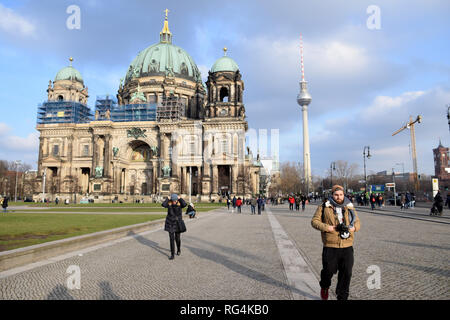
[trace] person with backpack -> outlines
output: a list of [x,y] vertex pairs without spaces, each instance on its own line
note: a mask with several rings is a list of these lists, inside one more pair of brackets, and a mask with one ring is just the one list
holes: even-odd
[[360,230],[360,221],[353,205],[344,195],[344,188],[339,185],[332,186],[332,196],[327,199],[323,204],[318,206],[311,222],[312,227],[317,230],[321,231],[323,247],[322,254],[322,268],[319,282],[321,289],[320,295],[322,300],[328,300],[328,291],[331,284],[331,280],[334,274],[338,273],[338,279],[336,289],[337,300],[347,300],[348,298],[354,260],[353,241],[354,243],[354,233]]

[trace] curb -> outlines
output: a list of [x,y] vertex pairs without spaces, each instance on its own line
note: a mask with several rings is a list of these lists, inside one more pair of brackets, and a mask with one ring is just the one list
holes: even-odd
[[164,224],[165,219],[159,219],[153,221],[122,227],[64,239],[44,243],[25,247],[2,252],[0,252],[0,272],[60,255],[70,252],[124,237],[128,236],[131,233],[140,233]]
[[[0,253],[0,272],[15,268],[75,251],[128,236],[154,229],[158,227],[163,226],[165,222],[165,218],[142,223],[88,234],[49,242],[6,251]],[[201,216],[208,216],[217,210],[211,210],[207,212],[202,212]]]

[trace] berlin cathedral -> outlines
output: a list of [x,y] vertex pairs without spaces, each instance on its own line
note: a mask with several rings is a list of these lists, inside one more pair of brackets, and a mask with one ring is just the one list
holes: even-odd
[[228,56],[226,47],[223,56],[217,59],[209,71],[207,81],[203,83],[199,69],[190,55],[183,49],[173,44],[166,11],[166,15],[159,42],[142,50],[130,64],[125,77],[121,79],[116,96],[97,96],[94,113],[87,105],[89,94],[81,73],[72,66],[73,61],[70,57],[70,65],[60,70],[48,85],[48,100],[38,106],[37,128],[39,132],[38,185],[34,199],[41,200],[43,195],[51,200],[57,197],[75,202],[88,199],[97,202],[130,202],[137,199],[151,202],[175,192],[185,198],[191,195],[193,201],[217,201],[228,195],[246,197],[259,194],[259,178],[262,164],[246,146],[246,132],[248,128],[243,100],[244,83],[237,63]]

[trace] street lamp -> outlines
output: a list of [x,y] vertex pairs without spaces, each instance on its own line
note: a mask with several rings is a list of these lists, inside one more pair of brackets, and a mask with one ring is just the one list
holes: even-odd
[[43,193],[42,201],[44,204],[45,200],[45,190],[46,174],[46,170],[47,172],[46,168],[44,168],[43,173],[43,190],[42,194]]
[[396,207],[396,193],[395,178],[395,172],[393,167],[392,170],[393,182],[394,188],[393,186],[394,190],[394,207]]
[[[370,152],[370,146],[365,146],[363,152],[364,166],[365,184],[365,193],[367,193],[367,182],[366,165],[366,156],[368,160],[371,157]],[[366,148],[367,150],[367,155],[366,152]]]
[[14,162],[16,166],[16,173],[15,188],[15,202],[17,202],[17,188],[18,172],[18,167],[20,163],[21,165],[21,160],[17,160]]

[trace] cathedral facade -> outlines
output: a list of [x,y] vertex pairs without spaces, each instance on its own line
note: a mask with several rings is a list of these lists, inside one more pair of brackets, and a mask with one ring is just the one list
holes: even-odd
[[38,168],[38,179],[39,189],[34,196],[37,201],[44,197],[53,199],[57,197],[77,202],[84,197],[98,202],[122,201],[127,202],[137,199],[152,201],[175,192],[184,197],[191,195],[194,201],[216,201],[227,195],[246,197],[259,194],[259,176],[261,164],[245,146],[245,134],[248,128],[243,100],[244,85],[239,68],[235,61],[226,55],[218,59],[211,68],[205,87],[197,66],[191,56],[183,49],[173,44],[166,15],[159,42],[142,50],[132,62],[120,84],[116,97],[97,97],[94,113],[87,107],[88,90],[80,73],[71,64],[58,72],[54,81],[50,81],[48,87],[48,100],[38,107],[37,129],[40,133]]

